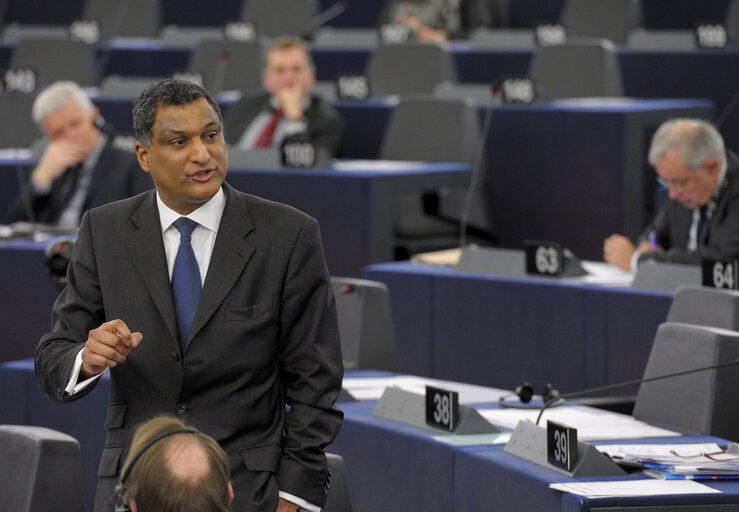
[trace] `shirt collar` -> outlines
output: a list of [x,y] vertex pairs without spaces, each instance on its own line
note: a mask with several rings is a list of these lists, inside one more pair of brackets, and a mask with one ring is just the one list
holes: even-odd
[[[226,203],[226,197],[222,186],[213,197],[186,217],[194,221],[213,232],[217,233],[220,222]],[[157,205],[162,232],[166,231],[182,215],[165,205],[157,191],[156,195]]]

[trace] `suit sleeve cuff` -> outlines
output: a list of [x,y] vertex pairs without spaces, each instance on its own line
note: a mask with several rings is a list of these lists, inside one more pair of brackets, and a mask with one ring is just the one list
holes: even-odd
[[82,365],[82,358],[81,354],[82,350],[81,348],[77,355],[73,367],[70,373],[70,377],[67,385],[65,389],[65,392],[73,396],[86,388],[105,373],[109,370],[108,369],[81,382],[78,382]]
[[298,497],[288,493],[279,490],[279,497],[297,505],[302,509],[311,512],[321,512],[321,507],[317,506],[306,501]]

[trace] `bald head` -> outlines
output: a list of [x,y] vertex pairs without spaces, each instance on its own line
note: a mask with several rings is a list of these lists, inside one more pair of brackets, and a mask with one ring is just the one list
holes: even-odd
[[165,455],[167,468],[173,478],[192,486],[199,485],[210,473],[211,467],[208,453],[199,441],[191,436],[175,436],[166,448]]

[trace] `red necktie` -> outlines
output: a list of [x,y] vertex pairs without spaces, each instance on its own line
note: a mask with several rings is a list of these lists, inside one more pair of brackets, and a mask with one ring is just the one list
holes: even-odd
[[264,148],[271,147],[272,143],[272,140],[278,124],[284,112],[280,109],[276,109],[273,113],[268,123],[267,123],[257,139],[254,145],[255,148]]

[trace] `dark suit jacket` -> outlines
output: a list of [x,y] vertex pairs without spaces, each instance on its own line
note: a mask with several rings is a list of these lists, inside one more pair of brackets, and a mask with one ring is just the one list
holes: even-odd
[[246,504],[257,499],[256,482],[266,474],[282,490],[322,506],[329,484],[323,448],[335,438],[343,413],[333,405],[341,389],[342,363],[334,297],[322,251],[318,225],[314,219],[290,207],[238,192],[224,183],[227,200],[187,348],[181,353],[154,191],[89,211],[83,218],[68,275],[69,283],[54,305],[52,331],[42,337],[35,355],[37,380],[45,393],[59,402],[76,400],[92,389],[71,397],[63,393],[76,355],[86,341],[89,330],[118,317],[144,336],[140,345],[129,354],[126,362],[111,370],[110,403],[106,418],[107,439],[99,469],[100,482],[95,510],[107,503],[136,426],[157,414],[173,414],[217,439],[229,456],[236,497],[233,510],[275,511],[278,487],[271,486],[261,505]]
[[717,200],[716,207],[701,238],[698,242],[698,251],[687,251],[687,246],[692,218],[692,211],[678,202],[667,198],[654,220],[646,229],[640,238],[640,241],[648,239],[650,232],[655,232],[658,245],[666,250],[662,252],[648,253],[640,257],[640,261],[651,259],[658,261],[699,265],[702,259],[725,260],[739,258],[739,158],[729,151],[728,155],[727,172],[725,178],[726,182]]
[[[153,183],[149,174],[143,171],[139,165],[136,156],[133,152],[116,149],[109,139],[101,152],[92,177],[82,209],[83,213],[89,209],[132,196],[153,188]],[[32,204],[35,221],[42,223],[54,223],[67,205],[62,196],[65,183],[72,177],[68,170],[53,181],[50,193],[46,195],[32,195]],[[30,220],[24,207],[21,196],[14,203],[4,219],[5,223]]]
[[[344,124],[342,119],[330,104],[317,96],[311,96],[310,104],[304,112],[304,117],[307,124],[307,133],[294,135],[287,138],[307,136],[316,149],[322,150],[329,156],[335,156],[341,142]],[[269,109],[269,93],[260,93],[256,95],[248,95],[243,97],[229,108],[224,118],[224,134],[228,144],[235,145],[252,122],[262,111]]]

